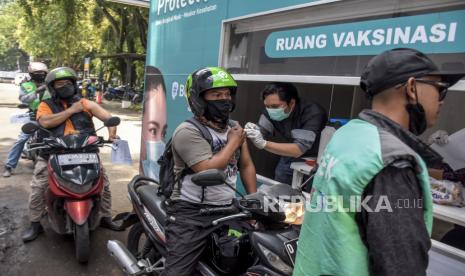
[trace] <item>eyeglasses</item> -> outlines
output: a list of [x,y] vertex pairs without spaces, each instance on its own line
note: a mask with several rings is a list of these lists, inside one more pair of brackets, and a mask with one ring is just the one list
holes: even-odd
[[448,89],[450,86],[450,84],[445,82],[436,81],[424,79],[416,79],[417,82],[428,84],[433,86],[437,88],[439,93],[439,101],[443,101],[447,95]]

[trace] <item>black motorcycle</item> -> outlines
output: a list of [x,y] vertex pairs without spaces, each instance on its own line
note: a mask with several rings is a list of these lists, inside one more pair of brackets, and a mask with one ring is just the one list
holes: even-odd
[[[32,144],[36,143],[37,139],[37,133],[33,133],[35,134],[31,134],[30,138],[27,141],[23,149],[21,157],[24,159],[31,160],[35,164],[38,158],[38,151],[31,148]],[[36,113],[31,110],[29,110],[26,112],[30,118],[31,121],[35,121],[35,114]],[[30,105],[22,103],[17,106],[17,107],[21,109],[28,109]]]
[[[200,209],[199,213],[206,216],[219,215],[218,219],[211,221],[212,226],[220,226],[209,236],[210,242],[195,270],[197,274],[209,276],[232,275],[262,275],[275,276],[292,274],[298,237],[300,229],[297,224],[301,223],[303,216],[303,203],[302,193],[285,184],[277,184],[260,190],[256,193],[233,200],[231,206]],[[128,185],[129,196],[134,208],[134,213],[126,215],[125,226],[133,224],[128,235],[128,243],[126,248],[120,241],[112,240],[108,241],[107,246],[109,252],[117,261],[122,270],[128,275],[157,275],[163,271],[166,253],[164,228],[167,217],[164,207],[165,197],[158,195],[158,183],[152,179],[136,175]],[[195,184],[203,187],[224,184],[225,176],[223,172],[218,170],[209,170],[195,174],[191,179]],[[245,227],[242,233],[236,237],[231,237],[224,234],[228,231],[228,224],[232,222],[239,222],[246,223],[253,220],[257,222],[254,227]],[[287,198],[296,197],[301,200],[297,202],[291,200],[283,201],[277,198]]]

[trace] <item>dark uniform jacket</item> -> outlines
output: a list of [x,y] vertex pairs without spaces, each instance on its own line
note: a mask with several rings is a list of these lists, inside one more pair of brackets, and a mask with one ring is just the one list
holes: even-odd
[[[370,200],[367,205],[375,210],[377,202],[376,197],[387,196],[393,206],[393,212],[389,214],[372,212],[367,212],[363,207],[356,217],[362,239],[369,250],[370,266],[372,275],[424,275],[428,264],[428,251],[431,245],[430,238],[424,222],[422,203],[422,190],[414,169],[407,161],[402,164],[393,164],[386,167],[372,179],[365,189],[362,200],[367,196],[372,196],[374,200]],[[369,110],[365,110],[359,114],[359,118],[387,131],[394,135],[420,155],[429,167],[434,167],[441,163],[442,159],[437,153],[415,136],[390,119],[376,112]]]
[[265,139],[273,138],[273,137],[285,143],[293,143],[297,144],[303,153],[303,156],[316,156],[318,152],[319,142],[321,132],[326,124],[328,119],[326,111],[318,104],[311,102],[299,102],[288,118],[278,122],[271,119],[265,109],[259,120],[258,124]]

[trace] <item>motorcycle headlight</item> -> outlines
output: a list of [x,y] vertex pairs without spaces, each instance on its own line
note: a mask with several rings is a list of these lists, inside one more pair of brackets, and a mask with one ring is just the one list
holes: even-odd
[[283,202],[285,203],[281,203],[281,207],[284,212],[285,216],[285,218],[284,222],[290,224],[301,225],[304,217],[304,203],[302,202],[296,203],[298,202]]
[[258,242],[258,246],[260,250],[263,254],[271,266],[278,271],[279,271],[286,275],[292,275],[293,269],[288,265],[277,255],[264,246]]

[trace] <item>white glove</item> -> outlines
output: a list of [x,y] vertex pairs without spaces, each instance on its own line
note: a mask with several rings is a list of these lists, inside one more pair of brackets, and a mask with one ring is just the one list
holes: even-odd
[[246,123],[246,124],[244,128],[244,130],[250,129],[253,130],[260,130],[260,127],[257,125],[253,123],[250,122]]
[[442,145],[440,146],[447,144],[449,141],[447,132],[443,130],[439,130],[435,132],[428,138],[428,143],[431,144],[435,143],[438,145]]
[[248,122],[245,126],[244,131],[245,131],[247,136],[251,141],[258,149],[262,149],[266,146],[267,142],[263,137],[263,136],[260,131],[260,129],[256,124]]

